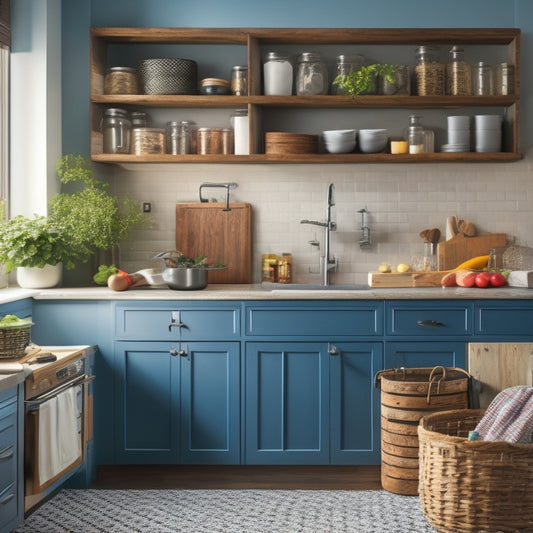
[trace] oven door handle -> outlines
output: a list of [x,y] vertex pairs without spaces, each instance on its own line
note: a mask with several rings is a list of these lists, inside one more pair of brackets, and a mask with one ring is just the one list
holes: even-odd
[[94,380],[97,377],[93,375],[91,376],[81,376],[81,377],[66,383],[59,387],[35,399],[31,400],[25,400],[24,402],[25,406],[29,407],[33,407],[38,406],[47,401],[55,397],[72,386],[77,385],[88,383]]

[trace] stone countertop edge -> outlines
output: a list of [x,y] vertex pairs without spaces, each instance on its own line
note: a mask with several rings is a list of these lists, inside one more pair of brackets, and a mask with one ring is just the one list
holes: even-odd
[[24,382],[26,377],[29,373],[25,370],[21,370],[21,371],[13,373],[7,374],[0,374],[0,393],[8,389]]
[[525,288],[449,288],[434,287],[426,288],[372,288],[364,290],[283,290],[274,292],[263,288],[260,284],[212,284],[201,290],[180,291],[166,288],[146,287],[132,288],[125,291],[113,291],[106,287],[81,287],[45,289],[25,294],[24,297],[31,297],[37,300],[109,300],[126,301],[130,300],[155,301],[182,301],[267,300],[271,301],[282,300],[399,300],[427,299],[425,300],[482,299],[533,299],[533,290]]

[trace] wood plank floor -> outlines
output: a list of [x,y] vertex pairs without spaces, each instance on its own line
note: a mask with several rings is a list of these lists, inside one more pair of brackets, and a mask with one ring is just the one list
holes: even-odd
[[381,490],[380,473],[380,466],[249,466],[204,466],[166,465],[120,465],[118,466],[98,466],[97,477],[91,488],[106,489],[292,489],[325,490]]

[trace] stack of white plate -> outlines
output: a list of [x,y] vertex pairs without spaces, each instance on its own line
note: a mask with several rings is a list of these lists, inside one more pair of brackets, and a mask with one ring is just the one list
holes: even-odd
[[502,115],[475,115],[475,152],[501,152],[502,136]]
[[447,119],[447,136],[448,144],[441,145],[441,152],[470,152],[470,116],[449,116]]

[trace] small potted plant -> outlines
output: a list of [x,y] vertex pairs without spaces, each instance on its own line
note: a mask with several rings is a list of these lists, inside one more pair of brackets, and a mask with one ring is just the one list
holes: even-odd
[[[62,192],[53,197],[49,203],[50,219],[67,229],[72,240],[81,246],[90,249],[93,253],[108,252],[127,239],[133,229],[147,225],[150,219],[142,210],[140,203],[128,198],[120,199],[109,193],[109,184],[94,178],[90,161],[83,157],[70,154],[61,158],[57,164],[57,172],[61,183],[65,185],[73,183],[77,189],[73,192]],[[118,263],[118,257],[111,257],[108,263]]]
[[345,75],[337,76],[332,83],[342,89],[342,91],[354,98],[357,96],[365,94],[378,94],[378,83],[380,77],[390,83],[394,83],[396,73],[402,69],[402,66],[385,64],[372,64],[370,65],[364,65],[357,70],[351,72]]
[[4,264],[6,273],[10,273],[13,269],[17,267],[17,283],[24,288],[47,288],[56,286],[62,281],[62,266],[68,269],[73,269],[77,261],[86,261],[90,251],[72,240],[68,232],[61,225],[55,225],[47,218],[43,216],[35,216],[31,218],[19,215],[14,218],[0,224],[0,263]]

